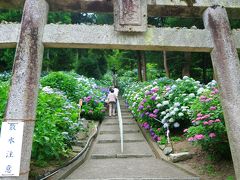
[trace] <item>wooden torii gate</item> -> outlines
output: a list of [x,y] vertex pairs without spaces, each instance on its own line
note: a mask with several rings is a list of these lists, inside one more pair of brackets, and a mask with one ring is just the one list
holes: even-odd
[[[13,74],[8,102],[4,122],[10,122],[14,121],[24,122],[24,127],[21,159],[20,176],[16,177],[3,177],[0,179],[28,179],[32,142],[37,101],[38,89],[44,47],[55,48],[99,48],[141,50],[157,50],[178,51],[207,52],[211,53],[212,62],[219,86],[226,125],[237,179],[240,179],[240,143],[239,139],[240,135],[240,67],[237,49],[240,49],[240,31],[230,29],[228,17],[233,18],[240,18],[240,1],[232,0],[195,0],[196,2],[189,4],[182,0],[70,0],[0,0],[0,8],[20,8],[24,7],[21,25],[17,24],[8,24],[0,25],[0,48],[12,48],[17,47],[13,69]],[[93,25],[46,25],[49,8],[52,10],[57,10],[77,12],[114,12],[114,26],[105,25],[101,26]],[[202,17],[205,25],[205,29],[153,28],[147,28],[147,15],[156,16],[161,16]]]

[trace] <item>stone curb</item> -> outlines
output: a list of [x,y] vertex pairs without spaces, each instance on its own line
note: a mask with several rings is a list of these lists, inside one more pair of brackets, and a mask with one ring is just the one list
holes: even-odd
[[151,148],[155,155],[157,159],[161,159],[165,161],[173,166],[174,166],[182,170],[191,175],[196,176],[196,178],[199,178],[199,180],[201,179],[198,177],[200,176],[195,173],[186,168],[185,168],[179,164],[178,164],[171,162],[169,157],[164,154],[162,150],[158,147],[157,143],[152,140],[148,132],[146,132],[146,130],[142,128],[141,124],[138,121],[137,123],[141,131]]
[[[59,169],[60,170],[55,173],[57,174],[55,174],[50,177],[46,178],[46,179],[50,180],[63,179],[67,177],[68,176],[82,164],[85,162],[89,154],[89,152],[92,147],[94,140],[95,142],[96,137],[97,136],[93,137],[93,139],[90,143],[90,144],[85,152],[75,161],[67,166],[63,168]],[[100,124],[101,123],[97,122],[96,126],[89,136],[90,137],[96,133],[98,133],[99,128]]]

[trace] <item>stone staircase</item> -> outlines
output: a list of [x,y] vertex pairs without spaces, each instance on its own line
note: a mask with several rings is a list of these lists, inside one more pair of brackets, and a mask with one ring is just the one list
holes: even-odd
[[199,179],[181,170],[162,160],[156,158],[150,147],[141,132],[136,122],[129,111],[124,105],[121,99],[120,103],[123,121],[124,143],[124,151],[122,154],[121,151],[120,136],[118,120],[117,116],[115,117],[108,117],[102,122],[97,139],[96,140],[90,153],[88,160],[82,165],[78,168],[70,175],[65,179],[136,179],[172,179],[170,180],[179,179]]

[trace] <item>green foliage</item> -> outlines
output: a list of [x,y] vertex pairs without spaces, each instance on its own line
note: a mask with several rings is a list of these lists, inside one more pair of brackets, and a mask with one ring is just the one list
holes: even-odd
[[0,80],[0,95],[1,93],[0,100],[0,127],[1,127],[4,116],[6,106],[7,102],[8,94],[9,86],[9,82],[4,82]]
[[103,53],[103,51],[97,50],[88,50],[87,53],[83,53],[77,63],[76,68],[76,72],[83,75],[88,77],[92,77],[96,79],[101,79],[101,78],[107,71],[107,63]]
[[71,14],[72,13],[66,12],[49,12],[48,17],[48,23],[59,23],[66,24],[70,24],[72,23]]
[[76,103],[71,102],[64,96],[62,92],[56,91],[52,89],[45,89],[39,93],[38,102],[36,123],[34,133],[33,145],[32,154],[32,158],[39,164],[45,162],[47,162],[52,159],[59,159],[68,156],[68,152],[70,149],[70,143],[74,140],[74,136],[80,128],[80,124],[77,121],[78,113],[78,109]]
[[48,86],[52,87],[50,88],[55,88],[60,90],[66,93],[67,97],[71,100],[78,102],[78,101],[81,97],[78,92],[78,83],[77,79],[70,75],[63,72],[54,72],[50,73],[41,79],[41,84],[43,87]]
[[0,23],[1,21],[14,22],[19,22],[21,21],[22,13],[21,11],[17,10],[0,10]]

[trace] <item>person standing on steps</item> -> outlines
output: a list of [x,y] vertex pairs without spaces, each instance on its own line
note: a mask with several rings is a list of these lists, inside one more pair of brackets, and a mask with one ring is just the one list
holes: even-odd
[[114,93],[114,91],[111,87],[110,90],[110,91],[107,97],[107,99],[109,106],[109,114],[110,118],[112,115],[115,116],[115,109],[116,105],[117,97]]

